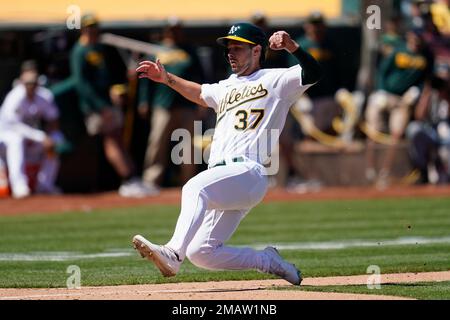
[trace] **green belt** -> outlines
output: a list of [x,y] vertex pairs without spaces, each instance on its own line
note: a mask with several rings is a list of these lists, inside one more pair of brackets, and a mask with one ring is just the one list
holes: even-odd
[[[239,162],[243,162],[245,161],[244,157],[235,157],[230,160],[235,163]],[[224,160],[220,162],[215,164],[215,165],[210,168],[213,168],[220,166],[224,166],[227,165],[226,161]]]

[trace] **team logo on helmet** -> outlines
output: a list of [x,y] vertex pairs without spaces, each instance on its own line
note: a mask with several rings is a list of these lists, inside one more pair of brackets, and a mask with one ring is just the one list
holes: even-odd
[[230,30],[229,33],[230,34],[234,34],[237,30],[241,29],[240,28],[239,24],[238,26],[233,25]]

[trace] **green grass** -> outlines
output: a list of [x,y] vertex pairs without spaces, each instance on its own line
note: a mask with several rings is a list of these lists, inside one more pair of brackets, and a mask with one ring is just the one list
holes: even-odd
[[[450,199],[444,198],[422,199],[412,199],[396,200],[324,201],[308,201],[292,203],[277,203],[263,204],[254,209],[243,221],[229,243],[237,245],[247,244],[338,241],[354,239],[376,241],[418,236],[431,238],[450,237]],[[11,253],[54,252],[74,251],[84,253],[93,253],[131,249],[131,237],[136,234],[143,234],[156,243],[165,243],[170,239],[177,219],[179,208],[175,206],[150,206],[123,209],[97,210],[90,212],[72,212],[56,215],[41,214],[24,216],[0,217],[0,254]],[[68,261],[0,261],[0,287],[65,287],[68,275],[65,271],[69,265],[78,265],[81,269],[81,285],[108,285],[192,281],[255,279],[266,279],[271,277],[254,271],[240,272],[217,272],[201,270],[186,262],[177,278],[163,279],[154,267],[135,254],[129,257],[86,259],[76,259]],[[450,243],[439,244],[363,247],[335,250],[285,250],[281,252],[284,257],[301,267],[305,277],[364,274],[369,265],[379,265],[382,273],[435,271],[450,270]]]
[[299,289],[294,287],[278,288],[276,289],[321,292],[346,293],[377,295],[383,295],[405,297],[424,300],[435,300],[450,299],[450,282],[446,282],[425,282],[401,284],[383,284],[380,289],[368,289],[366,285],[336,286],[303,286]]

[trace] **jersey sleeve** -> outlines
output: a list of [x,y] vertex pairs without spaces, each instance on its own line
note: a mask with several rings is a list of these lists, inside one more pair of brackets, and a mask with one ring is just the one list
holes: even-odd
[[208,106],[209,107],[213,109],[217,112],[219,104],[219,90],[220,86],[216,83],[217,84],[203,84],[201,87],[201,98],[205,101]]
[[0,119],[4,122],[20,122],[21,120],[18,112],[17,112],[19,105],[21,101],[25,96],[24,91],[26,91],[21,88],[17,87],[10,91],[7,95],[4,100],[3,104],[0,109]]
[[30,126],[24,123],[18,122],[14,123],[9,124],[8,129],[9,129],[16,134],[17,134],[29,140],[34,141],[39,143],[43,143],[45,140],[47,136],[47,134],[42,130],[37,129]]
[[278,97],[291,99],[294,100],[298,98],[302,94],[313,85],[303,85],[302,76],[302,69],[300,65],[296,65],[287,69],[281,69],[280,74],[276,82],[275,87],[275,92],[278,96]]

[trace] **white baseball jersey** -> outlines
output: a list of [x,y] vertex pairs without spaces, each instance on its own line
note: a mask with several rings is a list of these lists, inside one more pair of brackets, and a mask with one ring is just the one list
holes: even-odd
[[4,130],[16,131],[28,139],[40,142],[44,140],[45,135],[38,127],[41,120],[51,121],[57,119],[59,115],[58,107],[54,103],[52,93],[47,89],[39,86],[36,90],[33,100],[29,100],[26,96],[26,90],[23,84],[19,84],[8,93],[0,109],[0,127]]
[[286,117],[290,108],[311,85],[303,85],[301,76],[302,70],[299,64],[290,68],[276,69],[262,69],[248,76],[238,76],[234,74],[227,79],[215,84],[203,84],[201,90],[201,96],[208,106],[214,109],[217,114],[217,121],[209,159],[210,165],[231,157],[244,156],[261,164],[267,163],[270,158],[271,151],[275,147],[285,123]]

